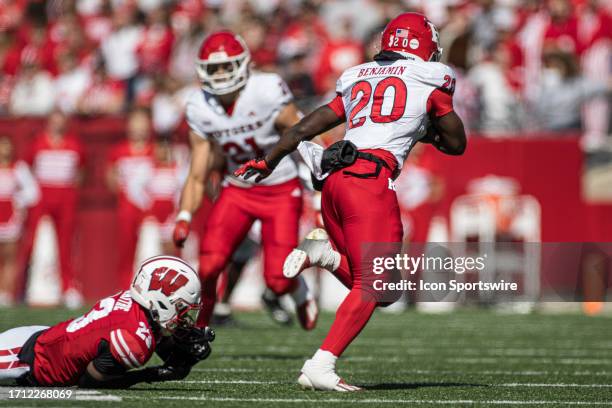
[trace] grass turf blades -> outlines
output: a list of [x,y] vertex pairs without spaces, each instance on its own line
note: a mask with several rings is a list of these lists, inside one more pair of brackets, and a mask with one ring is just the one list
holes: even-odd
[[[332,314],[324,314],[315,332],[305,333],[296,327],[286,328],[276,326],[263,313],[239,313],[240,328],[218,328],[212,356],[195,367],[185,381],[138,385],[128,390],[77,393],[77,400],[4,400],[1,406],[82,406],[179,407],[191,404],[225,407],[257,406],[323,406],[341,407],[358,406],[379,407],[404,406],[612,406],[612,320],[608,317],[586,317],[579,315],[504,315],[482,310],[464,310],[453,314],[427,315],[410,312],[400,315],[376,314],[362,333],[338,362],[338,372],[350,383],[365,387],[367,391],[356,393],[313,392],[301,390],[295,381],[303,363],[318,347],[331,323]],[[74,312],[58,309],[18,309],[2,309],[0,316],[0,330],[31,324],[52,324],[73,316]],[[155,357],[149,364],[158,364]]]

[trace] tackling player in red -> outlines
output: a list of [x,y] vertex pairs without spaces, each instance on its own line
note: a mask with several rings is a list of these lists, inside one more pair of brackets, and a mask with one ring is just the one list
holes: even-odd
[[[87,313],[80,317],[68,320],[51,327],[41,326],[18,327],[0,334],[0,379],[15,379],[18,385],[33,386],[79,386],[89,388],[126,388],[137,383],[177,380],[186,377],[194,364],[210,355],[210,342],[214,340],[214,332],[209,329],[199,329],[194,327],[199,309],[201,287],[197,273],[181,259],[167,256],[158,256],[144,261],[130,286],[127,290],[101,300]],[[155,352],[165,361],[162,366],[142,368]]]
[[[284,270],[285,277],[294,277],[309,266],[319,266],[329,270],[351,290],[337,311],[336,318],[320,349],[303,366],[298,382],[304,387],[321,390],[356,391],[359,387],[346,384],[335,372],[335,361],[366,325],[376,307],[386,305],[373,294],[365,275],[372,268],[363,261],[362,244],[369,243],[401,244],[403,234],[399,207],[393,183],[407,155],[416,142],[432,143],[441,153],[461,155],[467,144],[462,120],[454,113],[452,99],[455,80],[453,70],[438,62],[442,51],[439,45],[437,28],[424,16],[416,13],[405,13],[392,20],[382,33],[381,50],[371,62],[347,69],[337,81],[337,98],[307,116],[286,132],[275,148],[262,159],[249,161],[234,173],[247,179],[255,175],[258,181],[275,174],[275,169],[284,157],[298,148],[317,177],[322,180],[322,215],[327,233],[321,229],[315,230],[287,259]],[[308,142],[317,135],[343,123],[347,124],[344,140],[330,147],[321,155],[321,147]]]
[[295,163],[289,158],[279,160],[275,174],[259,185],[233,176],[232,172],[250,159],[261,156],[272,149],[284,131],[297,122],[300,114],[285,83],[277,74],[254,72],[249,69],[250,53],[240,37],[228,31],[222,31],[210,35],[204,41],[199,52],[196,68],[202,89],[192,94],[187,103],[186,118],[190,128],[191,159],[190,170],[181,195],[180,210],[174,232],[174,240],[177,246],[182,246],[189,233],[191,218],[200,205],[214,153],[213,146],[217,143],[226,155],[229,174],[224,178],[223,186],[208,218],[201,243],[199,271],[203,289],[199,327],[208,325],[215,301],[217,280],[235,250],[245,237],[255,220],[261,220],[261,238],[263,250],[265,284],[278,296],[290,294],[295,302],[299,322],[306,331],[315,327],[318,312],[315,301],[308,291],[303,279],[286,279],[282,273],[284,259],[298,243],[298,226],[302,205],[302,190]]

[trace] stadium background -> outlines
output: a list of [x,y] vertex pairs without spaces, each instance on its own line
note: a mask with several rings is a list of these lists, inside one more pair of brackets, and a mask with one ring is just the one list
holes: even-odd
[[[76,235],[59,239],[72,241],[71,260],[85,298],[91,301],[118,288],[116,197],[106,186],[105,176],[110,148],[125,138],[125,114],[135,106],[151,109],[154,133],[151,139],[168,138],[183,160],[187,128],[181,115],[186,94],[196,88],[193,63],[199,44],[206,34],[225,26],[242,34],[251,50],[254,67],[279,73],[285,78],[304,112],[332,98],[337,76],[348,67],[370,59],[375,52],[379,34],[386,21],[403,10],[423,10],[441,30],[444,59],[458,72],[455,106],[469,130],[469,148],[462,158],[448,158],[427,149],[409,164],[421,178],[413,182],[422,187],[403,198],[408,229],[413,228],[413,240],[426,240],[434,219],[438,241],[453,239],[448,217],[454,200],[469,191],[487,199],[500,196],[525,195],[535,197],[541,209],[540,239],[545,242],[612,241],[612,145],[610,137],[611,9],[605,1],[534,0],[464,1],[298,1],[149,1],[22,1],[0,1],[0,136],[9,136],[16,146],[17,158],[27,158],[34,138],[44,129],[47,115],[57,108],[70,117],[70,133],[78,135],[85,147],[85,180],[80,188]],[[17,295],[21,295],[25,282],[25,260],[19,267]],[[304,214],[304,231],[316,222],[312,208]],[[470,183],[489,176],[482,191],[471,190]],[[341,128],[322,137],[327,144],[342,134]],[[25,237],[34,227],[26,222]],[[571,276],[566,283],[571,286],[576,280]]]

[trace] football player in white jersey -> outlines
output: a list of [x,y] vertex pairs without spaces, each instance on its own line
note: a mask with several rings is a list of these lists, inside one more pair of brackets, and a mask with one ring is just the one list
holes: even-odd
[[263,249],[265,284],[277,295],[291,294],[296,304],[297,317],[302,327],[308,331],[314,328],[318,314],[316,303],[308,291],[303,278],[289,279],[283,276],[282,269],[285,258],[297,244],[299,219],[302,207],[302,191],[295,163],[288,157],[278,162],[275,174],[260,185],[233,176],[233,171],[251,159],[261,157],[270,151],[280,139],[281,133],[297,123],[301,114],[292,101],[292,95],[283,80],[277,74],[253,72],[249,69],[250,55],[243,39],[227,30],[208,35],[201,46],[196,63],[196,69],[202,88],[191,95],[187,103],[186,118],[190,128],[191,160],[189,173],[181,194],[180,209],[173,236],[175,244],[181,247],[188,235],[191,216],[200,206],[207,176],[213,158],[212,143],[218,144],[225,154],[229,173],[224,180],[222,190],[209,215],[201,243],[199,272],[202,283],[202,310],[199,316],[198,326],[208,326],[215,301],[217,278],[229,261],[231,255],[246,235],[256,219],[261,221],[261,238]]
[[320,349],[303,366],[298,382],[304,387],[322,390],[355,391],[360,388],[345,383],[335,372],[335,361],[365,326],[376,306],[385,306],[392,301],[376,291],[372,276],[372,264],[366,262],[368,254],[362,245],[370,243],[387,243],[388,248],[400,248],[403,234],[399,208],[393,182],[412,146],[419,141],[432,144],[445,154],[461,155],[467,145],[462,121],[453,110],[452,98],[455,76],[450,68],[438,62],[441,54],[436,27],[424,16],[416,13],[405,13],[392,20],[382,33],[381,50],[374,61],[347,69],[338,81],[336,98],[307,116],[285,133],[277,146],[262,160],[252,160],[234,173],[247,179],[256,174],[256,180],[265,180],[285,156],[299,147],[300,152],[316,152],[317,148],[308,141],[320,133],[343,123],[347,124],[345,139],[329,148],[322,154],[303,154],[315,173],[328,174],[322,186],[322,214],[326,230],[314,230],[287,259],[284,270],[285,277],[296,276],[308,266],[319,266],[329,270],[351,290],[338,310],[333,324]]

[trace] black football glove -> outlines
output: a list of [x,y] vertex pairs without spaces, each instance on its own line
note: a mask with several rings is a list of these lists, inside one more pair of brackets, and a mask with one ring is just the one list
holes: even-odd
[[172,337],[173,345],[172,351],[166,361],[166,365],[173,366],[192,366],[209,357],[212,351],[210,343],[215,340],[215,333],[210,327],[202,328],[193,327],[184,329],[179,327]]
[[152,372],[151,376],[152,382],[173,381],[181,380],[185,378],[189,375],[192,366],[176,366],[170,365],[167,363],[162,366],[149,367]]

